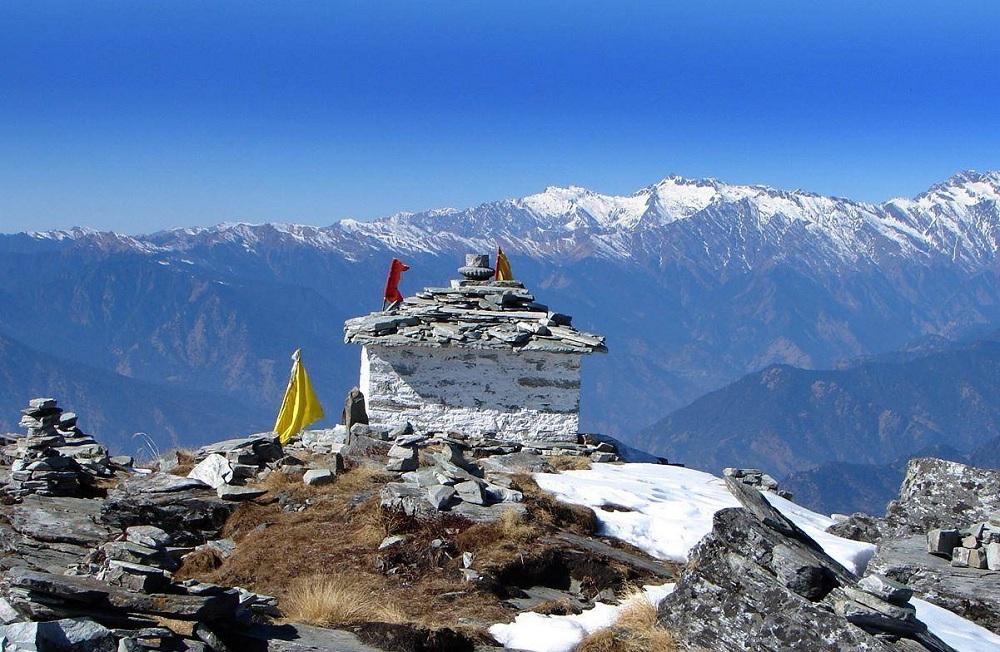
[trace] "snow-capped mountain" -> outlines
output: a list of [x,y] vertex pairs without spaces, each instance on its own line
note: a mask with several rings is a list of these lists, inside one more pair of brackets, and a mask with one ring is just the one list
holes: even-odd
[[0,333],[33,349],[165,386],[226,393],[260,406],[275,405],[285,381],[287,354],[303,345],[334,406],[355,381],[358,351],[341,343],[342,320],[377,308],[388,259],[402,257],[413,269],[403,277],[403,293],[447,282],[467,252],[490,252],[502,243],[517,274],[540,300],[575,316],[580,327],[607,335],[611,354],[585,364],[583,424],[588,428],[626,436],[703,393],[773,362],[820,368],[844,358],[890,350],[927,334],[951,336],[1000,322],[997,245],[1000,234],[1000,172],[960,173],[913,199],[896,199],[877,205],[809,193],[672,176],[627,196],[610,196],[573,186],[469,208],[402,213],[371,222],[345,220],[328,227],[235,223],[127,237],[83,229],[0,237]]

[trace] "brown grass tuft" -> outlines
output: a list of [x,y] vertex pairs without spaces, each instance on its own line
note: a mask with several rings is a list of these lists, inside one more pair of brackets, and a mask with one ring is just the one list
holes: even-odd
[[586,636],[573,651],[577,652],[675,652],[680,649],[676,640],[670,632],[659,625],[657,609],[640,589],[632,589],[624,601],[616,622],[610,627],[598,631]]
[[567,454],[559,454],[547,458],[549,465],[557,471],[583,470],[587,470],[591,468],[591,459],[587,456],[582,456]]
[[214,550],[206,548],[191,552],[183,557],[181,566],[174,574],[174,579],[178,581],[191,578],[195,578],[213,572],[221,566],[223,561],[220,555]]
[[178,465],[169,471],[170,474],[178,476],[186,476],[193,469],[196,464],[196,451],[191,449],[179,448],[171,451],[166,455],[175,455],[178,462]]
[[377,594],[377,586],[361,577],[343,574],[338,576],[318,575],[297,580],[290,588],[289,594],[281,603],[282,612],[292,621],[324,626],[369,622],[407,623],[406,613],[387,596]]
[[572,604],[566,599],[561,599],[557,600],[546,600],[538,604],[531,608],[533,612],[546,615],[573,615],[582,613],[583,609],[578,605]]

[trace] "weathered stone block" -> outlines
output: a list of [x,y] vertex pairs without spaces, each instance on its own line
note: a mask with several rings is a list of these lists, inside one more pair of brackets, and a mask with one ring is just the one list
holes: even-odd
[[952,554],[952,550],[960,545],[960,537],[958,529],[933,529],[927,533],[927,553],[935,555],[950,558]]
[[335,475],[333,471],[329,469],[310,469],[303,474],[303,483],[309,486],[319,486],[333,482],[335,478]]
[[987,569],[995,571],[1000,571],[1000,543],[994,542],[986,545]]
[[971,549],[960,547],[955,547],[952,551],[951,566],[955,567],[964,568],[969,567]]

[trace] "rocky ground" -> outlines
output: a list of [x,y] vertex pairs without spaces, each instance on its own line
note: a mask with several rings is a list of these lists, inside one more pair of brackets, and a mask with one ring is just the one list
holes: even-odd
[[194,451],[175,451],[141,466],[126,458],[112,458],[52,402],[39,399],[25,409],[25,434],[4,435],[0,516],[0,609],[2,650],[483,650],[497,647],[486,628],[528,610],[550,614],[576,614],[600,602],[617,602],[632,586],[678,582],[646,625],[662,638],[644,638],[622,624],[582,643],[578,650],[696,649],[727,650],[952,650],[917,619],[909,598],[913,592],[998,632],[996,573],[926,554],[927,529],[955,529],[962,545],[990,546],[998,485],[987,472],[933,460],[915,460],[898,500],[884,519],[855,515],[836,526],[842,535],[881,541],[866,578],[855,577],[760,496],[759,488],[777,490],[755,474],[728,469],[726,483],[743,507],[718,511],[712,531],[692,552],[686,567],[661,562],[626,544],[594,536],[598,521],[591,510],[558,502],[538,488],[531,475],[620,460],[614,445],[584,437],[576,444],[542,442],[529,446],[361,424],[307,433],[283,448],[271,432],[222,442]]

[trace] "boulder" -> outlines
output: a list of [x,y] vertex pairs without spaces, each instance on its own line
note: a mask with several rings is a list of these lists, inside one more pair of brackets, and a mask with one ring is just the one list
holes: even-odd
[[232,481],[234,477],[234,471],[228,459],[220,453],[211,453],[200,462],[188,473],[187,478],[198,479],[214,489],[219,487]]
[[335,480],[335,473],[330,469],[310,469],[303,474],[303,483],[309,486],[319,486],[331,483]]
[[659,620],[683,645],[723,652],[764,651],[899,651],[885,636],[909,636],[928,649],[941,651],[952,649],[926,631],[926,627],[914,617],[910,606],[891,603],[864,590],[853,574],[826,554],[819,545],[771,505],[758,491],[729,476],[725,484],[744,507],[719,510],[713,518],[713,529],[691,552],[688,563],[674,592],[659,605]]
[[71,618],[46,622],[30,622],[16,623],[0,627],[0,641],[3,641],[3,649],[12,651],[69,652],[115,652],[119,647],[112,631],[100,624],[88,618]]
[[155,473],[135,476],[121,483],[110,492],[101,509],[100,519],[103,523],[123,529],[137,525],[156,525],[172,535],[175,545],[192,546],[217,537],[228,516],[237,508],[235,502],[222,500],[209,486],[199,480]]
[[899,498],[889,503],[885,520],[890,534],[896,538],[916,534],[923,534],[935,528],[963,528],[978,522],[987,521],[991,513],[1000,508],[1000,470],[982,469],[954,462],[933,458],[918,458],[910,460],[900,491]]

